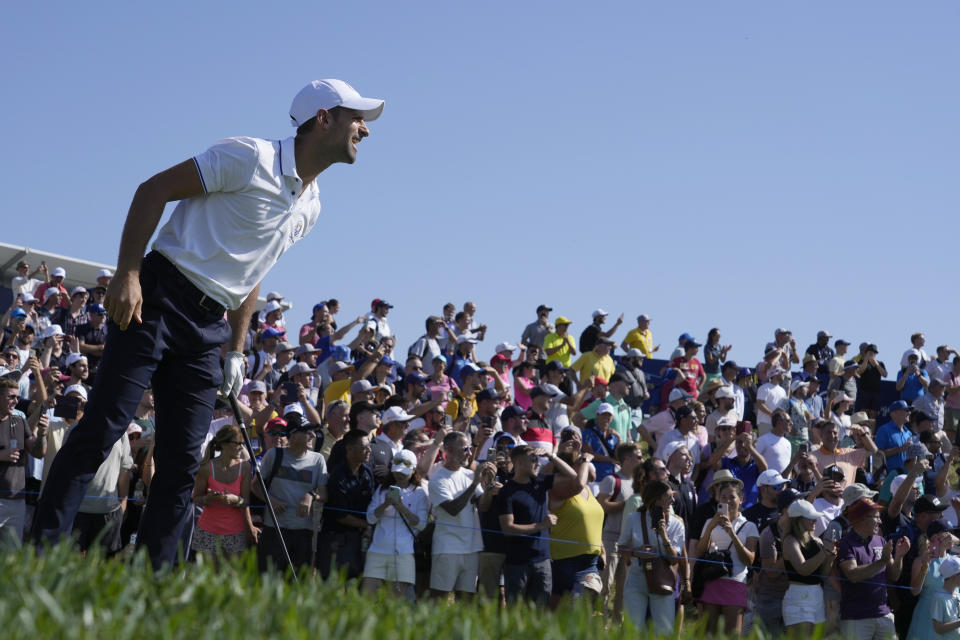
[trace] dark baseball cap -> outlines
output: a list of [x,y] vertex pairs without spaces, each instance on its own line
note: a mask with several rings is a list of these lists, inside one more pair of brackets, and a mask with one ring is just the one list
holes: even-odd
[[923,513],[942,512],[949,508],[947,504],[939,500],[939,498],[930,494],[925,494],[919,497],[914,506],[914,513]]

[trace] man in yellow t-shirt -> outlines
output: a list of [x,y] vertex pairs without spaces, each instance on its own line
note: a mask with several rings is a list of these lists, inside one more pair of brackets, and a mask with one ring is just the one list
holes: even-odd
[[562,315],[556,319],[555,323],[556,331],[545,335],[543,346],[546,356],[546,362],[559,361],[566,368],[570,367],[571,356],[577,353],[574,340],[569,332],[570,321]]
[[329,405],[336,401],[340,400],[349,404],[351,402],[350,391],[350,387],[352,380],[353,365],[340,361],[332,361],[329,366],[329,370],[331,375],[331,381],[324,391],[324,399],[325,405]]
[[647,314],[642,314],[637,318],[638,326],[626,335],[621,345],[624,351],[628,351],[634,347],[642,351],[645,357],[651,357],[653,353],[659,350],[660,345],[653,346],[652,334],[649,328],[651,320]]
[[571,366],[571,370],[576,371],[579,377],[578,379],[581,386],[586,379],[599,376],[609,380],[615,371],[615,364],[609,353],[614,343],[607,339],[600,337],[593,350],[582,354]]

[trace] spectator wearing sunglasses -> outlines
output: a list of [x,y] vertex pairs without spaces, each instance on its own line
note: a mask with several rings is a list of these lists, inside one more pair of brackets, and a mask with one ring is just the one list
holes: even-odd
[[192,498],[195,504],[204,507],[192,539],[191,546],[194,551],[214,555],[230,555],[239,553],[246,549],[248,541],[256,541],[248,506],[251,477],[250,465],[244,464],[242,431],[235,425],[227,425],[219,429],[209,444],[196,477]]

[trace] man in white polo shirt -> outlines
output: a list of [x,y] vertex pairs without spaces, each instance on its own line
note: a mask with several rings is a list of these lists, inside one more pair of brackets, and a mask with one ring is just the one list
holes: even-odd
[[[180,531],[192,512],[189,497],[218,387],[225,396],[239,390],[242,380],[244,338],[262,280],[282,254],[316,225],[321,208],[316,177],[333,163],[355,163],[358,143],[370,133],[366,123],[379,117],[384,101],[364,98],[342,80],[312,81],[295,96],[288,114],[297,136],[275,141],[246,137],[223,139],[204,152],[148,179],[137,189],[123,230],[116,274],[111,280],[104,303],[111,321],[99,373],[83,418],[73,429],[49,472],[34,522],[33,535],[38,542],[56,540],[68,532],[88,484],[115,441],[123,435],[146,387],[152,386],[157,407],[156,473],[142,518],[138,543],[147,547],[155,566],[175,562]],[[168,222],[160,230],[151,252],[144,258],[145,247],[161,218],[166,202],[180,201]],[[229,349],[221,373],[220,348],[226,342]]]

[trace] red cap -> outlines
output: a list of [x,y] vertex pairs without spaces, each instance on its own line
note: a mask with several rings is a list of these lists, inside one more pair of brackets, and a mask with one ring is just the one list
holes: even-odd
[[883,509],[883,507],[875,503],[868,498],[863,498],[858,500],[848,507],[846,511],[846,517],[851,523],[855,523],[860,520],[866,517],[872,513]]
[[595,376],[594,379],[594,384],[597,385],[601,385],[608,386],[608,383],[609,384],[607,379],[601,376]]

